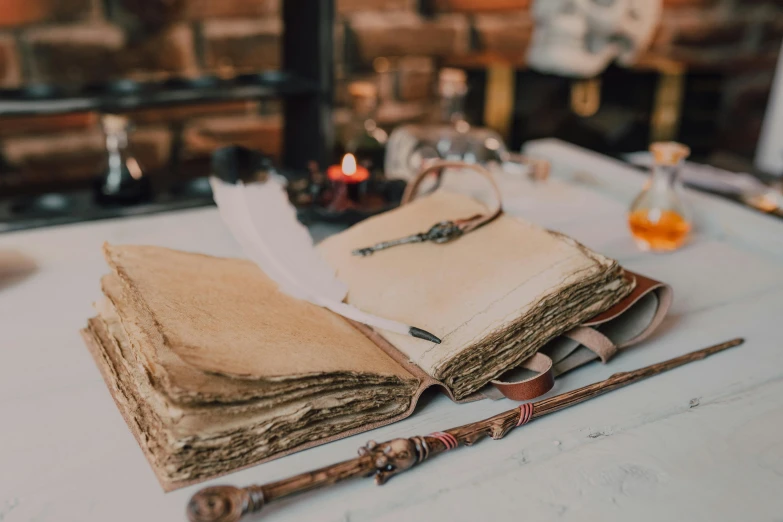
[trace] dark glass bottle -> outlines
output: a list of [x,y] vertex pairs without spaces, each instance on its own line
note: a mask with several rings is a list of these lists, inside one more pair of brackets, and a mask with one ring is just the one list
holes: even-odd
[[99,203],[108,205],[115,204],[135,204],[149,199],[151,195],[149,179],[145,176],[138,161],[131,155],[128,145],[128,137],[129,125],[127,117],[119,115],[107,114],[102,116],[101,122],[105,136],[107,153],[107,161],[106,172],[96,181],[95,190],[95,198]]

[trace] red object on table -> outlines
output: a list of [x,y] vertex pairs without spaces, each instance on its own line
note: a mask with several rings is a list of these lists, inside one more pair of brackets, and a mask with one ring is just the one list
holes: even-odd
[[334,182],[341,182],[349,184],[361,183],[369,178],[369,170],[357,164],[355,156],[349,153],[343,157],[341,165],[332,165],[327,170],[327,175],[330,180]]

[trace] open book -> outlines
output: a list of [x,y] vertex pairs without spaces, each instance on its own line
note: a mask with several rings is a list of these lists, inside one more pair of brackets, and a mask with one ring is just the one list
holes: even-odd
[[424,388],[438,383],[455,400],[475,400],[488,383],[526,360],[551,340],[584,323],[631,295],[637,282],[614,262],[563,236],[506,215],[446,245],[424,243],[400,246],[365,257],[351,256],[352,249],[422,231],[435,222],[481,210],[480,204],[460,194],[437,193],[368,220],[322,242],[320,250],[349,288],[348,302],[375,315],[420,326],[442,338],[442,345],[391,333],[370,331],[327,310],[282,294],[268,277],[250,261],[212,257],[149,246],[104,246],[110,273],[101,280],[104,297],[83,335],[119,408],[166,491],[404,418],[411,413]]

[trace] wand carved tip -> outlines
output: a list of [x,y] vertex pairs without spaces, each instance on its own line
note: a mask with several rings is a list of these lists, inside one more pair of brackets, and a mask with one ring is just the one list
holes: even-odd
[[263,496],[256,488],[239,488],[231,486],[216,486],[203,489],[192,497],[187,507],[187,517],[190,522],[237,522],[246,514],[260,510],[264,503]]

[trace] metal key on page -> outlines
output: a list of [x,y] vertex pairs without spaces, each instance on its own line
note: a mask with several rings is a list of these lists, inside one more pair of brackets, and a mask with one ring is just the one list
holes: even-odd
[[367,256],[371,255],[377,251],[384,250],[395,246],[430,241],[437,243],[445,243],[462,235],[463,231],[454,221],[442,221],[432,226],[428,231],[393,240],[378,243],[372,246],[356,249],[352,251],[352,255],[363,256]]

